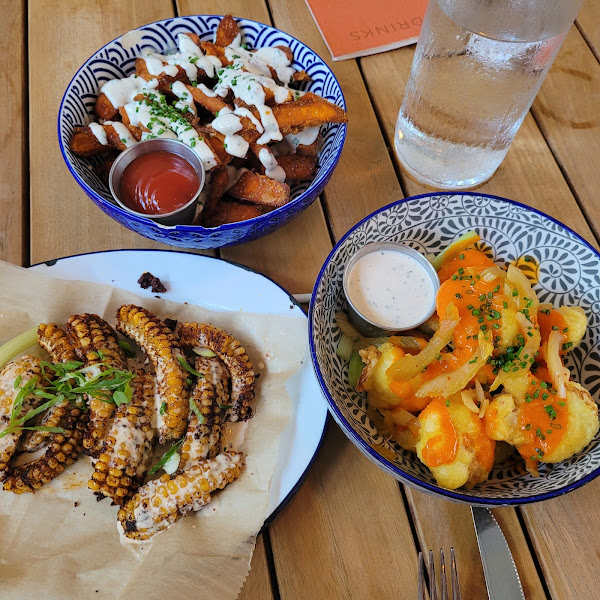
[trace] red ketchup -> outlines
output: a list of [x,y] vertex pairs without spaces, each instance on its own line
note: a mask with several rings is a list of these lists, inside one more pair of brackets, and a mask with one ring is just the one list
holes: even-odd
[[134,211],[150,215],[167,214],[185,206],[194,196],[198,192],[199,184],[198,174],[186,160],[172,153],[165,151],[157,151],[140,155],[136,158],[124,169],[120,183],[120,199],[123,204]]

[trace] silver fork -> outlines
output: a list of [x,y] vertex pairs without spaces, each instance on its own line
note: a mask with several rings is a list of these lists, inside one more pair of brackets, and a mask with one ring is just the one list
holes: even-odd
[[[450,548],[450,560],[451,564],[450,568],[451,586],[452,597],[448,595],[446,568],[443,548],[440,551],[440,572],[441,570],[439,597],[436,579],[433,550],[429,550],[429,561],[428,576],[430,595],[430,600],[461,600],[454,548]],[[426,577],[425,570],[425,561],[422,552],[419,552],[418,596],[418,600],[426,600],[426,588],[425,581]]]

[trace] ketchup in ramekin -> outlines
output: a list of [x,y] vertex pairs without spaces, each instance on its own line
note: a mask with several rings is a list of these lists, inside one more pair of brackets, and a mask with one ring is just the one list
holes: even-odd
[[178,210],[190,202],[198,191],[200,182],[197,173],[185,159],[170,152],[164,151],[156,151],[151,153],[143,154],[134,159],[124,170],[120,182],[120,200],[128,209],[149,215],[157,215],[166,214]]
[[171,139],[159,138],[136,143],[120,154],[114,162],[109,175],[109,187],[116,202],[124,209],[134,215],[151,219],[160,224],[168,226],[189,224],[194,220],[198,207],[198,202],[205,178],[204,167],[201,159],[193,149],[180,141]]

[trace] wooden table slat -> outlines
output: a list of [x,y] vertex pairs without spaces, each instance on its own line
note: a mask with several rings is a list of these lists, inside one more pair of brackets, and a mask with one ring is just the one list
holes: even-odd
[[0,23],[0,37],[3,41],[3,50],[0,54],[0,71],[3,75],[3,84],[0,88],[0,106],[2,106],[3,125],[0,129],[0,213],[3,217],[0,221],[0,259],[22,265],[27,259],[24,244],[28,236],[28,224],[25,219],[29,201],[26,177],[27,161],[27,106],[23,100],[26,96],[26,83],[25,12],[24,1],[3,2],[3,17]]
[[600,185],[600,170],[597,165],[600,152],[600,65],[575,25],[567,36],[560,51],[533,104],[532,113],[568,179],[597,237],[600,236],[600,207],[597,196]]
[[583,5],[577,17],[576,21],[580,29],[598,60],[600,60],[600,7],[595,0],[584,0]]

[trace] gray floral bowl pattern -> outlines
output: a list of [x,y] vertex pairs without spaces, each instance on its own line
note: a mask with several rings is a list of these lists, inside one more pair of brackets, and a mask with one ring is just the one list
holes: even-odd
[[366,244],[377,241],[403,242],[423,253],[438,253],[466,231],[474,230],[483,238],[479,246],[499,264],[516,263],[537,282],[534,286],[541,301],[557,305],[568,304],[581,306],[588,316],[589,326],[581,345],[568,355],[567,364],[576,380],[586,387],[598,403],[600,395],[600,255],[578,235],[550,217],[516,202],[496,197],[470,193],[440,193],[409,198],[384,207],[362,220],[339,241],[323,265],[313,291],[309,317],[311,354],[316,374],[332,415],[350,440],[369,458],[385,471],[404,483],[428,493],[456,501],[477,505],[519,505],[551,498],[580,487],[600,474],[600,433],[583,452],[557,465],[541,465],[539,478],[528,475],[519,456],[515,455],[493,469],[488,480],[472,489],[447,490],[438,486],[430,472],[415,455],[379,434],[366,412],[366,395],[358,393],[348,384],[346,364],[335,354],[341,333],[335,322],[335,312],[347,310],[342,285],[343,268],[353,254]]
[[[66,89],[58,112],[58,136],[60,149],[69,171],[90,199],[102,210],[122,225],[150,239],[177,247],[207,249],[243,243],[264,236],[291,220],[310,205],[319,195],[329,180],[339,160],[346,135],[346,124],[327,124],[321,128],[322,139],[316,173],[312,180],[292,185],[290,203],[264,215],[241,222],[227,224],[214,228],[186,225],[170,227],[160,225],[150,219],[133,215],[116,205],[108,188],[94,172],[93,167],[101,162],[99,157],[81,158],[72,153],[68,146],[75,126],[88,124],[93,118],[94,105],[100,89],[106,81],[131,75],[135,69],[135,59],[141,55],[143,49],[153,48],[161,54],[175,49],[178,33],[193,32],[203,40],[211,41],[222,16],[210,15],[177,17],[149,24],[139,28],[139,43],[130,46],[124,42],[125,36],[115,39],[99,50],[81,66]],[[292,66],[306,71],[312,78],[305,88],[346,109],[345,100],[337,80],[325,62],[314,52],[297,39],[275,28],[250,20],[236,18],[245,43],[251,48],[285,45],[292,49],[295,59]]]

